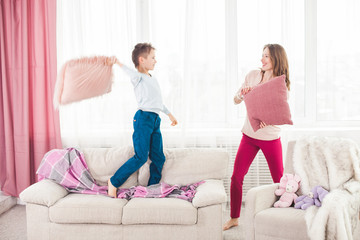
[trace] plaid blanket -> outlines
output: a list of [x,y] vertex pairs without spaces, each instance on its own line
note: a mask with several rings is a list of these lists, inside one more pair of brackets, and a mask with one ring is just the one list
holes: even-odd
[[99,186],[93,178],[90,173],[83,155],[81,152],[74,148],[68,148],[66,149],[55,149],[50,151],[45,154],[43,158],[37,171],[39,181],[43,179],[50,179],[61,185],[65,188],[70,192],[75,192],[89,194],[102,194],[107,195],[107,186]]
[[179,198],[191,202],[195,195],[197,187],[205,181],[202,181],[194,184],[190,184],[185,186],[171,185],[165,183],[161,183],[153,185],[147,187],[139,186],[135,186],[128,189],[119,189],[118,194],[118,198],[124,198],[129,200],[132,198],[162,198],[166,197],[171,198]]
[[[74,148],[68,148],[66,149],[54,149],[45,154],[37,171],[39,181],[45,179],[50,179],[61,185],[70,192],[89,194],[96,194],[107,195],[108,186],[101,186],[97,184],[95,180],[91,175],[87,165],[83,154],[78,150]],[[191,184],[185,186],[171,185],[164,183],[153,185],[146,187],[140,186],[136,186],[126,189],[118,189],[118,198],[122,198],[130,200],[132,198],[162,198],[166,197],[183,199],[191,202],[196,192],[197,187],[205,181],[202,181],[197,183]]]

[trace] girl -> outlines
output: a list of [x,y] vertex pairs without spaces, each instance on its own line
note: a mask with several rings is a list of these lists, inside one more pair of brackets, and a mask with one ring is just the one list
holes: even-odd
[[[255,133],[251,125],[247,116],[242,130],[243,136],[235,159],[233,175],[231,179],[230,200],[231,214],[231,219],[224,225],[223,230],[227,230],[232,227],[237,226],[241,208],[242,198],[242,188],[244,177],[257,153],[261,149],[266,159],[274,182],[278,183],[283,174],[283,167],[282,148],[280,138],[280,127],[272,125],[267,125],[263,122],[260,123],[260,129]],[[243,100],[244,95],[251,91],[251,88],[257,85],[262,84],[277,76],[285,75],[286,86],[290,91],[290,85],[287,56],[283,47],[278,44],[268,44],[264,46],[261,60],[262,64],[261,70],[254,70],[247,74],[244,83],[235,96],[234,101],[235,104],[240,104]]]

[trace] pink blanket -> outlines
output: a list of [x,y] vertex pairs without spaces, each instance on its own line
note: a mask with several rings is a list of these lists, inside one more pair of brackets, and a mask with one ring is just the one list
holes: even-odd
[[[54,149],[45,154],[37,171],[39,181],[45,179],[50,179],[61,185],[70,192],[75,192],[89,194],[98,194],[107,195],[107,186],[101,186],[97,184],[95,180],[91,175],[88,168],[83,154],[75,148],[68,148],[66,149]],[[139,186],[135,186],[128,189],[118,189],[118,198],[130,199],[138,197],[143,198],[162,198],[166,197],[183,199],[191,202],[196,193],[196,189],[203,181],[197,183],[191,184],[185,186],[171,185],[164,183],[153,185],[147,187]]]
[[66,104],[102,95],[111,91],[112,79],[112,64],[108,64],[108,62],[113,62],[114,58],[113,57],[99,56],[94,57],[85,57],[78,59],[69,60],[63,65],[58,75],[55,87],[53,103],[56,109],[60,104]]

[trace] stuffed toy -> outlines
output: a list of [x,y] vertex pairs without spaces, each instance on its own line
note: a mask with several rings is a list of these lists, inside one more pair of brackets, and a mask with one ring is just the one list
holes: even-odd
[[274,203],[274,207],[280,207],[282,208],[291,206],[294,201],[298,197],[295,192],[299,189],[300,185],[301,178],[297,175],[289,174],[284,174],[280,180],[279,188],[275,190],[275,195],[280,196],[281,196],[279,200]]
[[298,197],[295,202],[295,208],[300,209],[306,210],[309,207],[314,205],[318,207],[321,207],[321,203],[325,197],[328,193],[329,192],[322,187],[320,186],[315,186],[307,195],[303,195]]

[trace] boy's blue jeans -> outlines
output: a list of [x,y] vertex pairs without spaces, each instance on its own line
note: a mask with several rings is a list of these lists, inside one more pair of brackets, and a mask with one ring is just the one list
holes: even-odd
[[110,179],[112,185],[118,188],[127,180],[129,176],[139,169],[142,165],[146,163],[148,155],[151,161],[150,168],[150,177],[147,185],[158,184],[161,178],[161,173],[165,159],[163,149],[162,136],[160,130],[160,126],[161,120],[158,114],[155,113],[138,110],[134,116],[133,125],[134,129],[133,138],[133,143],[135,155],[119,168],[116,172]]

